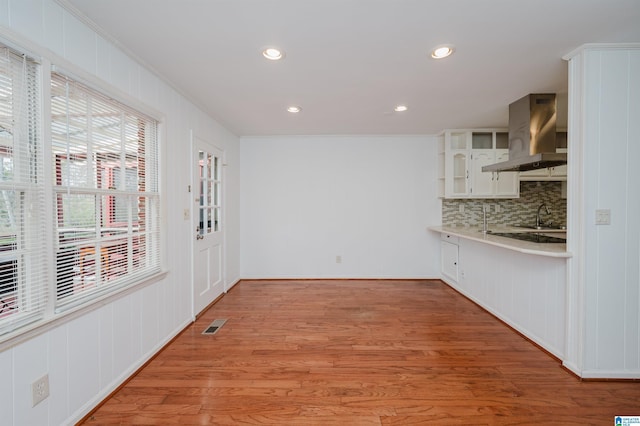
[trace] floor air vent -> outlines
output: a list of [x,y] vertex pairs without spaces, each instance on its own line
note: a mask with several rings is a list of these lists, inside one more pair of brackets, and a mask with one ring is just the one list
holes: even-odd
[[215,334],[225,323],[228,319],[215,319],[202,333],[202,334],[209,335]]

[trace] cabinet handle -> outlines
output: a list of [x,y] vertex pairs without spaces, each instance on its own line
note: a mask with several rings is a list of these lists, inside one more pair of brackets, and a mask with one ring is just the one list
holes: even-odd
[[469,176],[469,172],[467,169],[466,173],[466,177],[468,180]]

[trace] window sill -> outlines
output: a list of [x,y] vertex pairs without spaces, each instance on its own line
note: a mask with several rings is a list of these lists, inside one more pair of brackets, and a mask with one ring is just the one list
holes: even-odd
[[89,312],[93,311],[113,302],[118,299],[138,291],[147,286],[162,280],[167,276],[168,271],[162,271],[144,279],[139,282],[105,295],[88,303],[52,316],[21,328],[0,338],[0,353],[48,331],[60,326],[65,323],[82,316]]

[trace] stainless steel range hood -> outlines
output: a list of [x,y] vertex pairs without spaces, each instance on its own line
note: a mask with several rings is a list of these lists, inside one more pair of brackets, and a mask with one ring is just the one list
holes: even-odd
[[556,128],[557,110],[555,94],[530,94],[509,105],[509,160],[507,161],[482,167],[482,172],[507,171],[524,171],[557,166],[567,163],[567,153],[556,153]]

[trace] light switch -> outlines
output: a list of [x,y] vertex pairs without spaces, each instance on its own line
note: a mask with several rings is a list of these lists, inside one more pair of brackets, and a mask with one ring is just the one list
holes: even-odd
[[610,225],[611,223],[611,214],[610,209],[597,209],[596,212],[596,225]]

